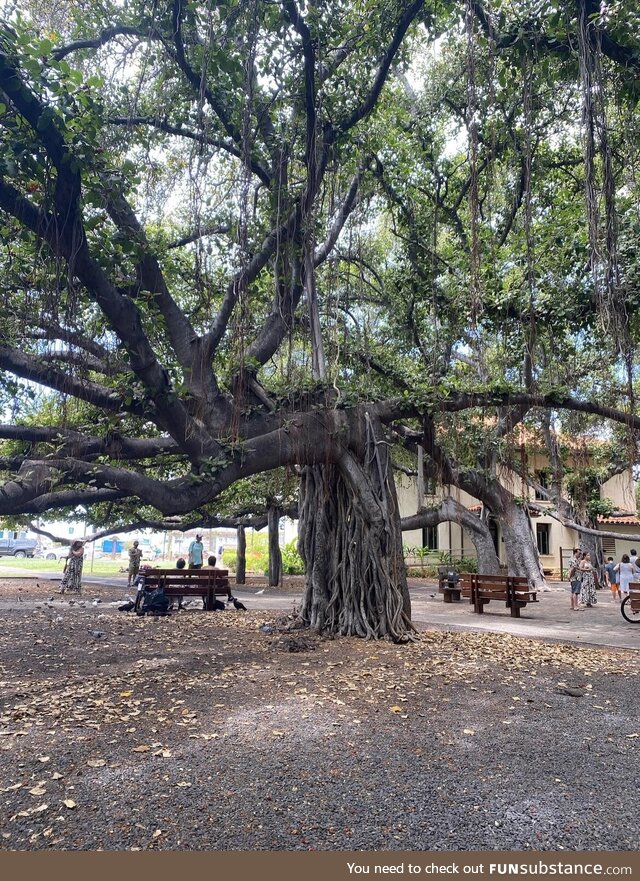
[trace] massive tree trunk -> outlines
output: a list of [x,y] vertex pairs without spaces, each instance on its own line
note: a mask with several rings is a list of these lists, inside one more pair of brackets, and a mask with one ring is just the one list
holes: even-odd
[[375,425],[367,418],[365,447],[358,455],[345,451],[338,463],[305,467],[301,473],[298,548],[305,565],[306,587],[301,612],[302,621],[316,630],[332,634],[389,639],[396,642],[406,641],[412,637],[411,612],[403,555],[399,513],[388,448],[379,425]]
[[268,546],[269,568],[269,586],[277,586],[281,583],[282,571],[282,556],[279,544],[279,527],[280,513],[277,507],[271,505],[268,509]]
[[245,527],[240,524],[237,528],[237,548],[236,571],[236,576],[235,580],[237,585],[244,585],[246,582],[246,538]]

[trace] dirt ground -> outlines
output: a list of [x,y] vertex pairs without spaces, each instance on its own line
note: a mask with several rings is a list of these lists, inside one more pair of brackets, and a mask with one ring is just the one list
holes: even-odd
[[413,645],[401,646],[350,639],[326,640],[302,631],[285,632],[277,622],[283,611],[205,613],[195,608],[164,618],[141,618],[116,611],[122,589],[91,586],[79,601],[59,596],[54,583],[12,579],[0,583],[0,848],[7,850],[223,850],[319,850],[638,849],[637,792],[640,781],[638,691],[639,652],[541,642],[503,634],[425,631]]

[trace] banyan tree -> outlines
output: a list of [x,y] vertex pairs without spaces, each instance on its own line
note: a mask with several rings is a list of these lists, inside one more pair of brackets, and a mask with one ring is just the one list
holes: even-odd
[[[513,527],[508,560],[513,571],[541,578],[535,548],[522,530],[523,502],[498,481],[499,469],[513,457],[513,428],[527,419],[607,419],[617,426],[631,459],[635,454],[634,340],[638,199],[637,78],[640,61],[631,3],[604,11],[583,0],[577,4],[460,3],[225,0],[133,0],[46,12],[39,3],[5,3],[0,38],[0,172],[2,441],[0,514],[27,518],[81,507],[95,523],[144,513],[156,523],[212,517],[237,484],[271,471],[299,480],[299,546],[308,579],[301,615],[308,625],[333,633],[405,641],[412,632],[394,477],[395,450],[422,450],[426,471],[445,485],[466,488]],[[464,516],[446,503],[441,518]]]

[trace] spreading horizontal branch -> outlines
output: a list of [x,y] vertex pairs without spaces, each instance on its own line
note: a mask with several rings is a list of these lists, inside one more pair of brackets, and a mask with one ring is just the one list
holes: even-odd
[[0,367],[23,379],[29,380],[62,393],[71,395],[108,411],[117,412],[124,410],[132,413],[143,414],[143,404],[134,400],[127,404],[120,393],[88,380],[76,378],[52,365],[11,347],[0,345]]
[[[197,143],[219,149],[241,160],[245,159],[241,149],[232,142],[201,132],[191,130],[181,125],[173,125],[165,119],[146,116],[139,116],[119,117],[115,116],[108,119],[109,124],[124,126],[148,126],[168,134],[192,140]],[[271,183],[271,176],[268,170],[253,157],[249,161],[252,172],[268,187]]]
[[96,37],[77,40],[53,50],[51,54],[55,60],[60,61],[70,54],[74,52],[86,49],[98,49],[113,39],[118,36],[134,36],[143,39],[149,39],[160,36],[158,32],[153,28],[149,27],[124,25],[120,24],[103,29]]
[[533,502],[527,502],[529,508],[542,514],[547,515],[559,522],[566,527],[574,530],[581,534],[596,536],[602,538],[612,538],[627,541],[640,542],[640,534],[621,533],[609,530],[587,527],[571,519],[564,517],[558,512],[546,506],[540,505]]

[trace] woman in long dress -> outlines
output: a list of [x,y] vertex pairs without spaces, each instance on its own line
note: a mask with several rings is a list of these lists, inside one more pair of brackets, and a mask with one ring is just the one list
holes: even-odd
[[585,604],[587,608],[595,606],[597,602],[594,572],[590,554],[587,551],[579,565],[582,577],[581,598],[581,602]]
[[65,567],[60,592],[64,594],[65,592],[81,594],[81,579],[83,564],[84,547],[82,541],[74,541],[71,547],[70,552]]

